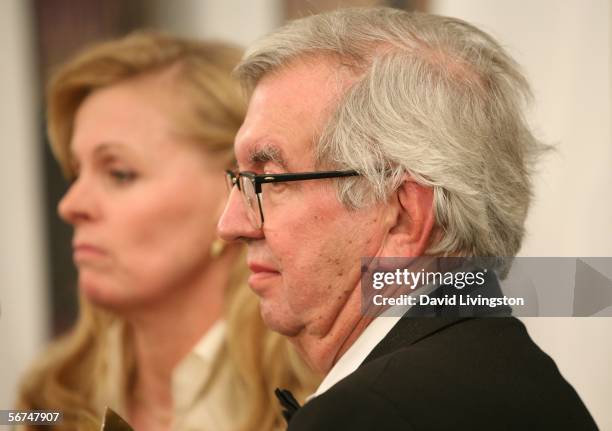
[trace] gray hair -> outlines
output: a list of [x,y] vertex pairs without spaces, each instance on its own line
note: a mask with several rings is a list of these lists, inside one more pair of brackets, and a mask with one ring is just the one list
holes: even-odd
[[338,68],[348,68],[356,79],[343,95],[315,149],[316,165],[358,170],[363,176],[337,182],[339,199],[349,208],[357,208],[386,200],[400,185],[406,173],[418,183],[433,187],[435,217],[442,236],[428,248],[428,254],[488,256],[514,256],[519,250],[524,232],[524,223],[531,198],[531,171],[538,155],[547,148],[533,136],[523,115],[523,108],[531,96],[529,86],[518,66],[492,37],[460,19],[382,8],[358,8],[341,10],[296,20],[258,41],[247,52],[236,72],[246,87],[252,89],[264,75],[282,68],[298,58],[323,56],[338,62]]

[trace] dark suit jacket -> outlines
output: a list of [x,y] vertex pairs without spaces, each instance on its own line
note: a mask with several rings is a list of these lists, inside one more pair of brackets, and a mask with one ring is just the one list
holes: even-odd
[[467,318],[454,317],[420,318],[404,317],[376,347],[356,371],[298,410],[289,423],[288,431],[391,430],[471,430],[499,431],[504,430],[593,430],[597,428],[592,418],[572,386],[561,376],[553,360],[534,344],[521,321],[511,317]]

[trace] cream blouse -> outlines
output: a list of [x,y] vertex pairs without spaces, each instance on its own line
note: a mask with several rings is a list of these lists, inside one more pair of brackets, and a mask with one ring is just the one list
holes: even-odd
[[[226,323],[220,320],[204,335],[189,354],[177,365],[172,375],[172,396],[174,405],[173,412],[174,420],[171,431],[231,431],[236,429],[241,417],[237,400],[241,399],[236,382],[236,377],[227,363],[221,363],[217,370],[217,374],[211,384],[206,388],[207,383],[211,377],[211,373],[215,358],[221,351],[226,334]],[[97,403],[101,412],[108,405],[126,419],[126,381],[125,368],[122,364],[125,339],[125,324],[117,323],[108,330],[108,350],[106,377],[102,384]]]

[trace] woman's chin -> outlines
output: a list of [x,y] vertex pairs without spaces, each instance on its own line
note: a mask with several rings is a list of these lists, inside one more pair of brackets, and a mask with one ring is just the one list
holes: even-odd
[[114,279],[111,280],[91,274],[79,275],[78,287],[83,296],[92,304],[95,306],[117,314],[125,316],[139,310],[148,309],[161,302],[166,298],[163,293],[152,289],[144,291],[135,289],[131,290],[123,283],[119,283]]
[[116,293],[112,287],[113,286],[106,286],[102,283],[96,282],[92,280],[85,280],[79,279],[79,289],[86,299],[95,306],[112,311],[118,311],[121,309],[126,307],[126,298],[120,298],[117,291]]

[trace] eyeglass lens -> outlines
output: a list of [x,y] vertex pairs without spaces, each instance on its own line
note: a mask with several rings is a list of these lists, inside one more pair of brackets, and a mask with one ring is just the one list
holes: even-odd
[[249,217],[252,223],[256,228],[260,228],[262,224],[261,215],[259,207],[258,199],[256,193],[253,182],[248,177],[240,176],[240,184],[243,196],[248,209]]

